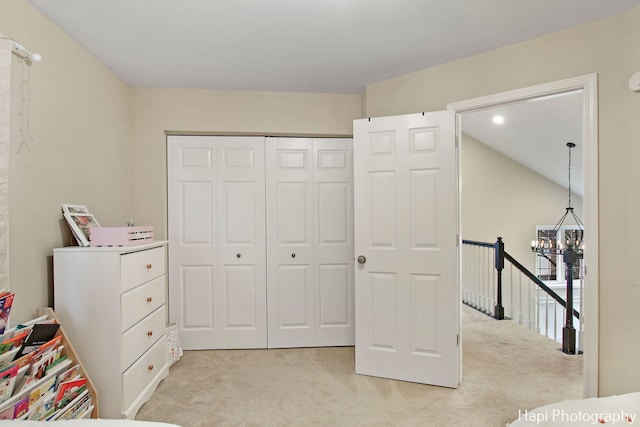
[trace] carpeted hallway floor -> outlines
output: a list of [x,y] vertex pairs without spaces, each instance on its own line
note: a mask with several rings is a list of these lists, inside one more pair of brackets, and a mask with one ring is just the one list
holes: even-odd
[[169,377],[162,382],[153,397],[141,409],[135,419],[175,423],[187,427],[210,426],[375,426],[500,427],[517,418],[520,411],[560,400],[580,398],[582,394],[582,356],[569,356],[558,350],[560,345],[510,321],[496,321],[465,306],[463,312],[463,383],[456,389],[452,389],[363,376],[354,374],[354,351],[353,347],[256,350],[189,351],[171,368]]

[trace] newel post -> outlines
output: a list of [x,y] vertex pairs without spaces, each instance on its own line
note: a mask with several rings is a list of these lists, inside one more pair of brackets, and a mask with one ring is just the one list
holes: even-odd
[[563,328],[563,335],[562,352],[569,354],[576,354],[576,331],[573,326],[573,267],[578,261],[578,256],[572,245],[568,245],[567,249],[563,252],[563,262],[565,263],[566,271],[566,294],[565,325]]
[[504,268],[504,242],[502,241],[502,237],[498,237],[494,247],[495,259],[495,267],[497,271],[497,299],[494,311],[494,315],[495,319],[500,320],[504,320],[504,308],[502,305],[502,271]]

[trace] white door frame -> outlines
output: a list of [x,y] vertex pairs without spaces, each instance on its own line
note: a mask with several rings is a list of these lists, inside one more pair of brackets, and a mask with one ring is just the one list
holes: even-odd
[[583,208],[585,229],[588,230],[588,246],[584,256],[588,274],[585,274],[585,305],[584,330],[583,389],[584,397],[598,397],[598,372],[599,324],[598,307],[599,283],[598,176],[598,118],[597,73],[567,79],[467,100],[448,104],[447,108],[456,112],[456,137],[460,140],[461,133],[460,114],[548,95],[578,90],[583,90],[582,118],[583,126],[583,143],[584,187]]

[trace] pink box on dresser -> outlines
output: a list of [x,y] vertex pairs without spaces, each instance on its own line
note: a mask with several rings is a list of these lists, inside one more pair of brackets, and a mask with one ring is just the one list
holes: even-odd
[[139,245],[152,242],[154,241],[153,226],[135,226],[131,227],[91,227],[89,238],[91,247],[106,246],[123,247]]

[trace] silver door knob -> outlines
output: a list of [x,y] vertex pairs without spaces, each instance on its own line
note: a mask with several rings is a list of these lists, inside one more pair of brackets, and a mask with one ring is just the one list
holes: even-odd
[[365,264],[366,262],[366,257],[361,255],[362,256],[358,256],[357,260],[358,264]]

